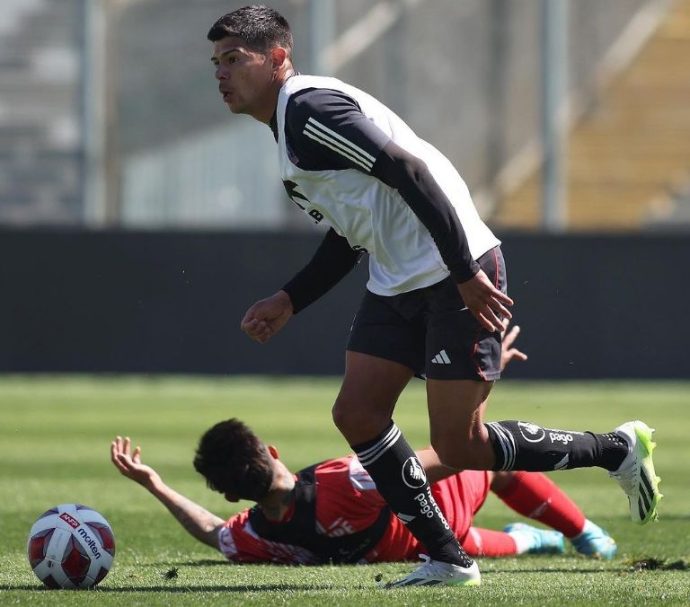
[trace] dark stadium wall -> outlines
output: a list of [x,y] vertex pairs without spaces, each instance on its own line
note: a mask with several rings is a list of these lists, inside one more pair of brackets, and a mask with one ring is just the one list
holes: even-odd
[[[319,302],[297,315],[280,335],[264,346],[253,343],[238,330],[245,309],[257,299],[272,293],[309,259],[321,236],[313,234],[144,232],[24,231],[4,230],[0,234],[0,372],[65,372],[234,374],[341,374],[347,334],[366,280],[366,261]],[[687,313],[690,291],[686,270],[690,265],[690,238],[679,235],[621,236],[551,236],[502,234],[509,272],[509,290],[515,301],[514,318],[523,329],[519,346],[530,355],[529,362],[512,365],[507,375],[513,378],[687,378],[690,370],[686,344],[690,341]]]

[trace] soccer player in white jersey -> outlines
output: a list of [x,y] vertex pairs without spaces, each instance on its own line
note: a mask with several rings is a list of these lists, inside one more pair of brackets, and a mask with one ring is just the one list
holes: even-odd
[[393,586],[448,584],[477,585],[481,579],[476,563],[464,553],[435,502],[420,463],[391,418],[398,396],[414,374],[426,375],[431,442],[443,464],[456,469],[539,471],[597,466],[607,469],[628,495],[632,520],[642,523],[655,519],[660,495],[651,457],[653,431],[641,421],[627,422],[609,434],[555,430],[516,420],[484,423],[484,412],[493,382],[500,377],[501,320],[510,317],[505,268],[498,240],[478,216],[465,183],[449,161],[382,103],[338,79],[299,75],[291,62],[293,40],[288,23],[278,12],[265,6],[248,6],[222,16],[208,32],[220,92],[231,113],[248,115],[270,126],[277,143],[281,176],[290,198],[313,221],[329,227],[311,262],[277,292],[251,306],[240,323],[244,333],[261,344],[267,342],[297,313],[319,298],[349,272],[363,254],[369,255],[369,281],[347,345],[345,379],[332,411],[334,421],[392,509],[429,552],[431,558]]

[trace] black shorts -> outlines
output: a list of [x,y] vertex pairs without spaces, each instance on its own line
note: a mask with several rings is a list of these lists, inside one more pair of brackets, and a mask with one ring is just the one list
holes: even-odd
[[[481,381],[492,381],[500,378],[501,334],[485,330],[464,305],[454,280],[450,277],[432,286],[393,296],[380,296],[367,291],[353,322],[347,350],[364,353],[400,363],[412,369],[416,375],[434,379],[465,379]],[[507,285],[505,265],[500,247],[495,247],[477,259],[480,266],[497,288],[506,293]]]

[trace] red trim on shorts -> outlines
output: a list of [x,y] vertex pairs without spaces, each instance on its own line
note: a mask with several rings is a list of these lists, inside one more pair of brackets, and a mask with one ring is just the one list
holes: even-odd
[[[492,251],[494,257],[495,269],[495,275],[494,284],[495,288],[498,288],[499,276],[499,272],[496,248],[495,246]],[[482,328],[480,323],[474,342],[472,354],[472,358],[475,359],[476,353],[478,348],[479,342],[479,338]],[[478,362],[475,360],[475,366],[477,373],[483,381],[488,381],[484,373],[479,366]]]
[[476,354],[478,347],[479,343],[479,336],[482,328],[480,324],[480,327],[478,328],[474,343],[472,355],[477,373],[483,381],[488,381],[484,373],[481,369],[476,359]]

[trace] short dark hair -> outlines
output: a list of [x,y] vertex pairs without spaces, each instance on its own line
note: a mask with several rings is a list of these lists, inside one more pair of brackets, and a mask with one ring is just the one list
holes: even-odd
[[239,37],[253,50],[265,53],[271,48],[278,46],[286,49],[291,57],[293,45],[293,37],[288,22],[282,15],[272,8],[262,5],[249,5],[226,14],[219,18],[212,26],[207,35],[208,41],[215,42],[226,37]]
[[201,437],[194,459],[194,467],[206,480],[207,484],[212,490],[225,494],[231,494],[244,499],[258,501],[267,495],[273,479],[273,471],[271,457],[265,444],[242,422],[234,418],[216,424]]

